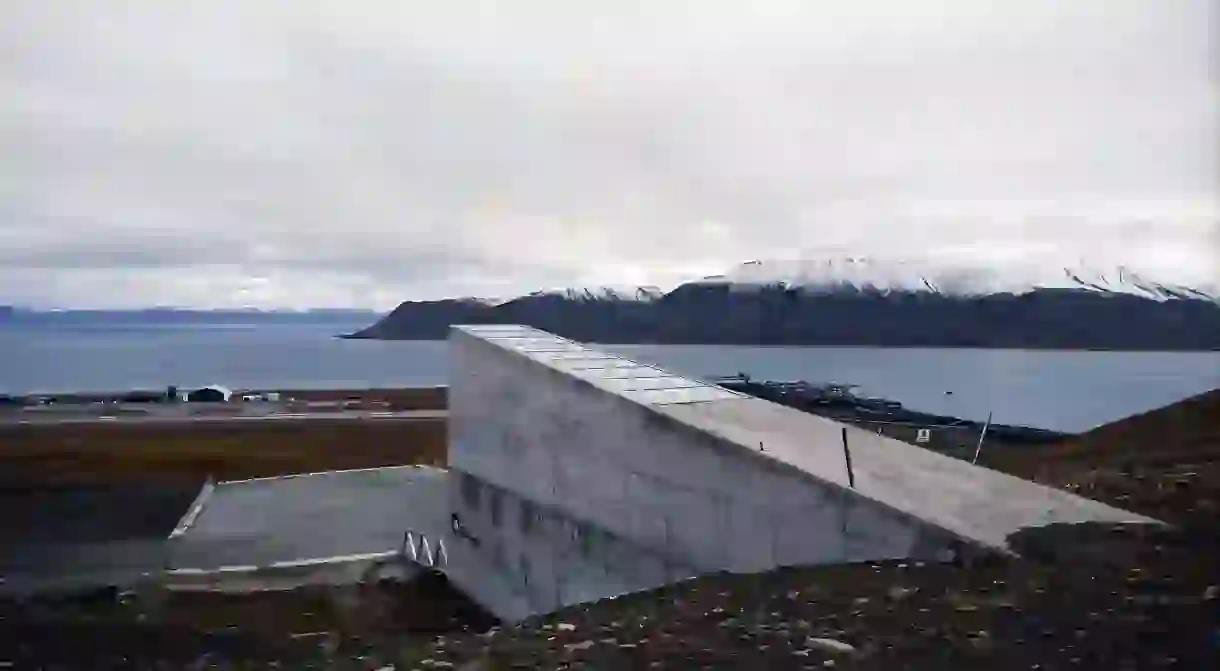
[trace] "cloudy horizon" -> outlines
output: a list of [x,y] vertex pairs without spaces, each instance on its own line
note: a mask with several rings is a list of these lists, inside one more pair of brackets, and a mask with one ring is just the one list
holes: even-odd
[[1220,283],[1220,82],[1216,75],[1215,3],[1210,0],[1094,0],[981,3],[974,0],[572,2],[520,0],[499,11],[492,2],[81,1],[9,0],[0,14],[0,303],[44,307],[392,307],[401,301],[471,295],[500,297],[563,286],[662,285],[717,273],[747,259],[804,258],[833,254],[991,263],[1128,265],[1172,281]]

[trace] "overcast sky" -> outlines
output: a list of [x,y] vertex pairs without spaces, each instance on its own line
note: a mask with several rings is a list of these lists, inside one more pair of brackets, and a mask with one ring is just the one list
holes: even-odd
[[1083,257],[1097,264],[1126,263],[1174,279],[1220,281],[1220,93],[1214,0],[656,0],[236,1],[2,0],[0,4],[0,302],[44,306],[392,306],[401,300],[472,294],[498,296],[567,285],[669,285],[750,259],[852,254],[896,258],[955,256],[1052,264]]

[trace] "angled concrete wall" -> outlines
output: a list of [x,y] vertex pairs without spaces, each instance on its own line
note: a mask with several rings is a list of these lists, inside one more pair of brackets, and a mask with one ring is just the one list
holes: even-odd
[[542,505],[477,477],[453,472],[451,503],[460,515],[462,531],[446,539],[450,560],[444,571],[472,597],[499,616],[510,621],[570,605],[649,588],[701,574],[701,570],[691,564],[574,517],[558,507]]
[[[633,362],[524,326],[455,326],[450,336],[450,503],[472,541],[453,543],[458,581],[489,606],[506,613],[541,612],[566,604],[661,584],[688,575],[715,570],[756,571],[778,566],[908,557],[937,557],[954,542],[1005,550],[1007,535],[1024,527],[1059,521],[1150,521],[1140,517],[853,428],[847,428],[856,488],[849,486],[842,442],[844,425]],[[587,571],[564,541],[566,527],[615,538],[624,547],[601,573]],[[474,575],[481,572],[505,584],[494,595],[489,578],[480,586]],[[544,515],[546,534],[522,518]],[[472,488],[495,494],[472,495]]]

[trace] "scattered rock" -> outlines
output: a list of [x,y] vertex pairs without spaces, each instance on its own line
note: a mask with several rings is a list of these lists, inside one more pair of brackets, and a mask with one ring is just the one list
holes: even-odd
[[916,590],[899,586],[895,586],[887,590],[887,595],[891,600],[900,601],[916,591]]
[[580,650],[584,650],[593,647],[594,643],[592,640],[588,640],[578,643],[566,644],[564,647],[565,651],[569,653]]
[[809,637],[805,640],[808,646],[825,650],[836,653],[851,653],[855,652],[855,648],[849,644],[834,639]]

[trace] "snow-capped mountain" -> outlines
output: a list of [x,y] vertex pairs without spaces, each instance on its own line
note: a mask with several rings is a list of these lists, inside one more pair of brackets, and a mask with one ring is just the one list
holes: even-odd
[[[440,340],[446,338],[451,324],[492,323],[524,323],[581,341],[605,343],[730,344],[793,346],[970,347],[1179,351],[1220,351],[1220,291],[1213,285],[1171,281],[1126,267],[1054,266],[1047,264],[968,265],[962,262],[900,261],[842,257],[795,261],[751,261],[723,274],[680,285],[667,293],[655,288],[600,287],[543,291],[496,303],[474,300],[406,302],[378,322],[349,336],[359,338]],[[760,291],[775,284],[793,291]]]
[[600,300],[619,301],[634,301],[649,302],[661,298],[665,292],[658,287],[653,286],[637,287],[613,286],[603,286],[599,287],[571,288],[562,288],[533,292],[528,296],[556,296],[575,301],[596,301]]
[[974,266],[956,262],[885,260],[863,257],[834,257],[805,260],[748,261],[722,274],[700,280],[698,284],[727,284],[741,288],[772,284],[781,284],[815,294],[851,291],[888,293],[899,292],[925,292],[951,296],[970,297],[997,294],[1025,294],[1042,289],[1069,289],[1101,294],[1126,294],[1159,301],[1192,298],[1220,302],[1220,288],[1207,284],[1191,286],[1182,283],[1163,281],[1124,265],[1102,269],[1083,264],[1073,267],[1056,266],[1051,264],[1015,263]]

